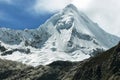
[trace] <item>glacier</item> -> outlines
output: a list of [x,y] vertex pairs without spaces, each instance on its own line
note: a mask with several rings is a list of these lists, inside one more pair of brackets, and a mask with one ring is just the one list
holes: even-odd
[[76,8],[73,4],[69,4],[71,5],[68,5],[62,10],[54,15],[43,24],[41,25],[36,29],[15,30],[14,30],[6,28],[0,28],[0,46],[2,46],[6,49],[4,51],[0,50],[0,58],[5,59],[21,62],[30,65],[35,66],[42,65],[46,65],[54,61],[60,60],[65,61],[80,61],[84,59],[86,59],[92,56],[95,56],[96,54],[108,49],[112,47],[117,44],[120,40],[120,38],[106,32],[102,29],[101,29],[97,23],[95,23],[91,20],[83,13]]

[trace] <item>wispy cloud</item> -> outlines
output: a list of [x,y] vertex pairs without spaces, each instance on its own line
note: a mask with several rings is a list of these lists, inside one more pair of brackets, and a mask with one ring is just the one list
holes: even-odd
[[6,3],[9,4],[13,4],[11,3],[15,0],[0,0],[0,2]]
[[35,5],[34,3],[33,9],[36,13],[40,14],[44,12],[55,12],[61,9],[62,9],[72,1],[70,0],[36,0]]
[[73,4],[80,9],[83,10],[87,9],[92,2],[94,0],[70,0],[72,1],[72,5]]
[[13,20],[10,16],[10,15],[2,11],[0,11],[0,20],[5,21],[13,21]]
[[92,2],[93,3],[89,4],[87,8],[82,11],[85,12],[93,21],[97,23],[105,30],[110,33],[120,36],[120,29],[119,31],[120,25],[120,21],[119,23],[120,19],[120,0],[91,0]]

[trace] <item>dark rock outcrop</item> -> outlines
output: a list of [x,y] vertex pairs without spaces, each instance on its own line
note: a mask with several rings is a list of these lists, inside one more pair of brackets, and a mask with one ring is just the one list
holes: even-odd
[[17,51],[21,52],[22,53],[29,54],[30,53],[30,49],[28,48],[26,49],[14,49],[2,52],[1,56],[4,56],[12,54]]
[[0,45],[0,52],[3,52],[7,50],[5,47]]

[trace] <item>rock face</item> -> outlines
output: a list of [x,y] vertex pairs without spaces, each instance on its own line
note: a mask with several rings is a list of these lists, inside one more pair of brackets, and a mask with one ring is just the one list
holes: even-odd
[[119,45],[99,55],[90,59],[84,63],[81,67],[79,67],[73,78],[73,80],[119,80],[120,78],[120,43]]
[[57,61],[50,64],[46,66],[31,67],[29,66],[23,65],[20,63],[4,60],[0,60],[0,79],[3,80],[36,80],[120,80],[120,44],[118,44],[118,45],[114,47],[107,51],[85,60],[80,62],[75,62],[61,61]]
[[35,66],[40,65],[45,65],[50,63],[54,61],[60,60],[67,61],[67,60],[72,61],[80,61],[89,57],[92,56],[96,55],[96,53],[101,52],[112,47],[116,45],[120,39],[119,37],[112,35],[106,32],[100,28],[97,24],[92,21],[83,13],[77,9],[74,5],[70,4],[71,5],[66,6],[63,10],[59,12],[54,15],[49,19],[42,25],[38,28],[37,29],[13,30],[4,28],[0,28],[0,39],[2,46],[4,46],[7,50],[8,51],[4,51],[4,48],[0,49],[5,52],[0,52],[1,56],[0,57],[4,59],[7,59],[15,61],[19,61],[26,64]]

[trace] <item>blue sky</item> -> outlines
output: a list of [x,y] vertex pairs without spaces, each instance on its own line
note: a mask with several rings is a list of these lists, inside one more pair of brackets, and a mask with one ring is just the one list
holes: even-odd
[[45,21],[53,15],[53,13],[49,12],[47,12],[43,14],[42,12],[38,14],[33,10],[32,9],[31,7],[35,4],[35,0],[13,0],[15,1],[11,0],[12,1],[6,0],[1,0],[0,3],[0,26],[2,27],[6,27],[14,29],[23,29],[27,28],[31,29],[36,28],[40,25],[44,23]]

